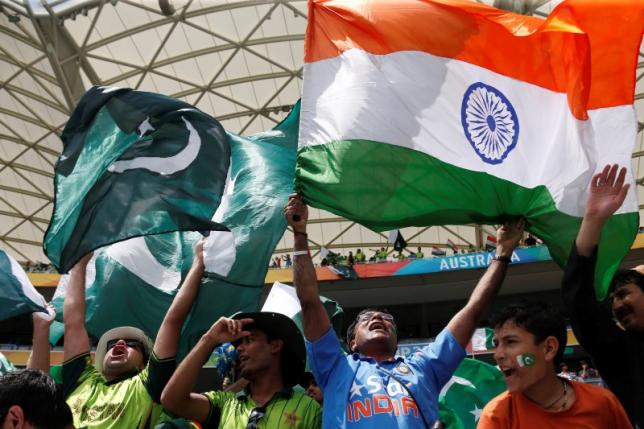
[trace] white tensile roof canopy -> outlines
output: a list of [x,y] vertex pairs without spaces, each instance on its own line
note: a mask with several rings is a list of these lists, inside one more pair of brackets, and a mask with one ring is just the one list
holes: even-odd
[[[283,118],[300,96],[302,89],[303,44],[308,3],[302,0],[141,0],[0,0],[0,247],[20,261],[48,261],[40,247],[53,209],[53,169],[62,146],[59,136],[77,100],[92,85],[114,85],[161,93],[181,99],[213,115],[231,132],[249,134],[271,128]],[[321,246],[346,254],[350,250],[375,248],[386,245],[387,237],[321,210],[312,209],[309,236],[314,251]],[[411,248],[436,246],[445,247],[448,239],[461,246],[480,246],[494,227],[470,225],[404,229],[402,233]],[[638,142],[632,157],[641,201],[644,187],[644,132],[644,53],[640,51],[636,103],[639,125]],[[559,1],[537,0],[485,0],[488,4],[522,13],[546,16]],[[276,253],[288,252],[292,246],[292,235],[288,231],[277,246]]]

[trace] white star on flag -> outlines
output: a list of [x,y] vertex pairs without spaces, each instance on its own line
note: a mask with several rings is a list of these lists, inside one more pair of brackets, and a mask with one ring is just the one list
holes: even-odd
[[474,418],[475,422],[479,422],[477,421],[479,420],[483,410],[478,408],[478,407],[475,403],[474,408],[474,409],[469,412],[474,416]]

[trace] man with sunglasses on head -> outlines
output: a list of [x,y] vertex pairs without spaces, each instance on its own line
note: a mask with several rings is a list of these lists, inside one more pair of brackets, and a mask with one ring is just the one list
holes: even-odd
[[[607,298],[602,302],[597,300],[594,287],[594,277],[600,236],[603,227],[624,202],[630,186],[625,182],[627,169],[606,165],[602,172],[595,175],[591,181],[586,209],[581,226],[571,252],[562,283],[563,300],[570,317],[574,333],[579,342],[590,355],[602,378],[620,401],[634,426],[644,429],[644,276],[638,268],[631,270],[618,270],[611,281]],[[611,221],[621,222],[618,217]]]
[[[162,404],[170,411],[189,419],[202,423],[204,428],[241,429],[265,428],[270,429],[317,429],[321,427],[321,412],[319,404],[303,392],[296,392],[291,388],[301,380],[306,365],[306,353],[303,339],[299,329],[288,316],[272,312],[239,313],[230,318],[221,318],[209,329],[181,363],[163,391]],[[248,381],[248,385],[241,392],[217,391],[202,393],[192,393],[201,368],[216,347],[227,342],[234,342],[239,357],[238,376]]]
[[306,229],[308,210],[300,196],[291,196],[284,210],[287,221],[294,233],[294,281],[298,297],[301,303],[308,356],[316,379],[324,394],[323,428],[430,428],[438,419],[438,395],[465,356],[465,349],[481,316],[497,293],[504,278],[514,250],[522,236],[523,221],[501,227],[497,232],[496,256],[474,290],[467,304],[452,319],[433,343],[409,358],[395,357],[397,346],[397,332],[394,317],[381,308],[362,310],[347,331],[347,343],[351,354],[347,355],[341,350],[339,341],[331,327],[329,317],[320,301],[316,275],[308,250]]
[[161,324],[154,345],[141,329],[130,327],[116,327],[102,335],[97,346],[94,366],[91,361],[89,337],[85,325],[86,310],[85,297],[85,282],[86,268],[92,255],[85,255],[72,270],[64,302],[64,322],[65,330],[64,345],[63,388],[68,403],[72,410],[76,427],[108,429],[137,429],[152,428],[163,417],[160,402],[161,392],[176,367],[176,357],[181,329],[197,295],[204,269],[203,256],[203,239],[196,246],[193,264],[183,284],[177,293]]

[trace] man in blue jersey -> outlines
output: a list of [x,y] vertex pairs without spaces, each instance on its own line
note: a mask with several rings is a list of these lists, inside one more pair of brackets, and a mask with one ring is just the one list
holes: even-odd
[[294,281],[302,309],[304,330],[308,355],[313,368],[315,377],[324,394],[323,428],[429,428],[438,418],[438,395],[464,357],[465,349],[475,329],[477,322],[500,288],[513,252],[522,235],[523,221],[501,227],[497,232],[496,256],[474,290],[467,304],[456,314],[431,345],[418,352],[410,358],[394,358],[397,347],[397,332],[394,317],[379,308],[362,310],[348,330],[347,343],[352,353],[348,355],[341,350],[339,341],[331,327],[330,320],[320,300],[315,270],[308,252],[306,228],[309,211],[299,196],[291,196],[285,210],[285,216],[294,233]]

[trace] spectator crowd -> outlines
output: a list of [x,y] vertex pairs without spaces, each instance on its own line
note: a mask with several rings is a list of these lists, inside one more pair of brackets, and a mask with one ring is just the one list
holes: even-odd
[[[309,251],[307,233],[308,209],[300,197],[294,194],[283,211],[294,236],[294,256],[276,257],[273,264],[293,267],[295,288],[301,308],[302,332],[291,318],[275,312],[243,312],[218,319],[199,339],[181,362],[177,358],[180,333],[197,297],[204,273],[203,240],[197,244],[191,269],[173,300],[153,341],[138,329],[124,325],[107,331],[98,341],[93,359],[86,321],[85,277],[91,254],[85,255],[72,270],[64,301],[64,361],[60,386],[49,375],[48,320],[34,318],[33,351],[26,370],[9,368],[0,378],[0,422],[3,428],[182,428],[209,427],[240,429],[271,428],[442,428],[437,398],[463,359],[475,329],[501,289],[513,253],[523,237],[524,219],[498,227],[494,258],[477,283],[466,304],[455,313],[433,342],[409,357],[396,356],[398,331],[395,318],[384,308],[366,308],[359,312],[344,334],[344,344],[335,331],[320,297],[316,273]],[[523,301],[506,304],[488,318],[494,331],[494,358],[507,384],[507,390],[490,401],[481,412],[477,428],[644,428],[644,278],[639,268],[617,271],[605,302],[596,301],[593,284],[599,237],[606,221],[622,204],[629,186],[624,184],[626,171],[614,164],[592,178],[586,212],[572,249],[562,284],[563,301],[577,339],[590,355],[595,368],[586,360],[575,373],[562,361],[566,343],[565,316],[545,303]],[[195,392],[201,368],[215,350],[223,350],[229,368],[221,369],[222,377],[232,374],[221,389]],[[360,250],[341,260],[350,264],[366,262],[366,255]],[[583,382],[597,378],[600,373],[607,388]],[[388,257],[386,248],[373,251],[376,260]],[[425,257],[420,246],[413,256]]]

